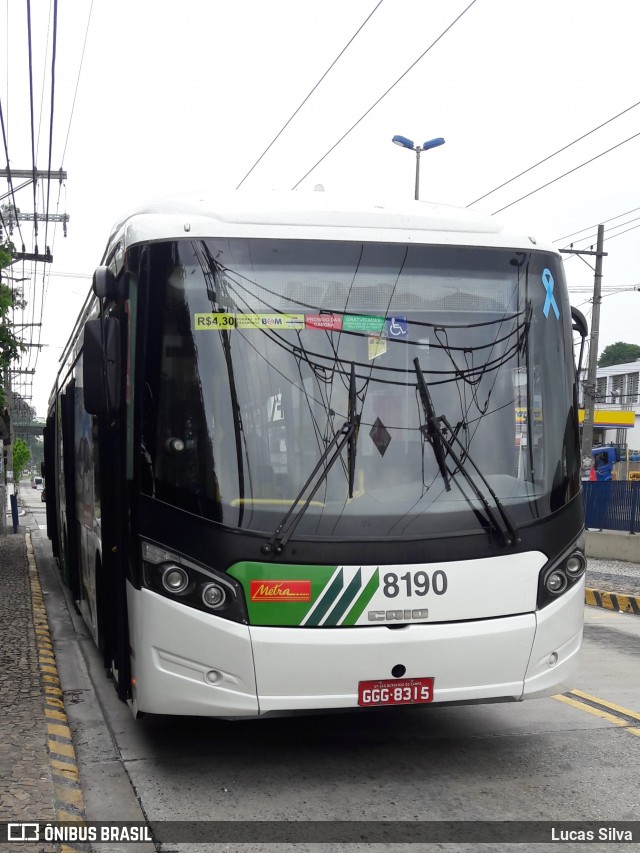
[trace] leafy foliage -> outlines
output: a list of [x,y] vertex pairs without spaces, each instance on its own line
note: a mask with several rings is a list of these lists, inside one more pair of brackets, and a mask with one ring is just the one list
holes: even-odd
[[640,345],[633,344],[622,342],[617,342],[606,347],[601,354],[597,362],[599,367],[604,367],[636,361],[640,358]]
[[13,443],[13,460],[14,482],[19,483],[21,474],[31,457],[31,455],[27,445],[22,439],[16,438]]
[[[17,291],[0,279],[0,371],[10,366],[12,362],[18,359],[21,353],[25,351],[24,345],[14,332],[14,326],[9,318],[11,310],[15,307],[23,307],[24,303],[21,292]],[[0,242],[0,272],[11,264],[14,247],[10,241]],[[4,391],[0,384],[0,406],[4,406]]]

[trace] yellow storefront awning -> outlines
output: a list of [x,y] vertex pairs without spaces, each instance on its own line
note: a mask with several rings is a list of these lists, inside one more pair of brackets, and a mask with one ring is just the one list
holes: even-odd
[[[635,423],[635,412],[627,410],[618,410],[596,409],[594,413],[594,426],[602,428],[629,429],[634,427]],[[579,417],[579,425],[583,424],[585,412],[583,408],[578,411]]]

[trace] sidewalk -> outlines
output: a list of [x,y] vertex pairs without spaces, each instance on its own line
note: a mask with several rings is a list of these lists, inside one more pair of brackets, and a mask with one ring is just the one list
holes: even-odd
[[[0,602],[0,737],[3,747],[0,751],[0,821],[33,820],[56,820],[56,814],[48,744],[48,732],[45,714],[45,702],[34,619],[34,609],[25,530],[0,538],[0,570],[3,592]],[[33,845],[14,844],[12,850],[33,850]]]
[[[19,526],[18,532],[0,538],[0,572],[3,594],[0,598],[0,758],[0,821],[21,821],[82,820],[83,806],[71,734],[68,726],[29,530]],[[40,840],[37,845],[39,853],[55,853],[59,845]],[[34,843],[11,843],[11,852],[34,851]],[[65,844],[67,850],[75,849]]]

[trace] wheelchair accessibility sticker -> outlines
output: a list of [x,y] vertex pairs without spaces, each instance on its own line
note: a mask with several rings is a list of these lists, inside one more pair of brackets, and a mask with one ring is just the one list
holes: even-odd
[[388,317],[386,320],[386,331],[387,337],[399,339],[404,338],[408,338],[408,322],[406,317]]

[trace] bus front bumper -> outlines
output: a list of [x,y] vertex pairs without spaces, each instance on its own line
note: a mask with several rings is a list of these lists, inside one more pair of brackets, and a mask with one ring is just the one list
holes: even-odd
[[128,588],[132,657],[132,707],[135,712],[226,717],[253,717],[271,713],[358,708],[358,682],[393,678],[392,669],[401,664],[407,678],[434,678],[434,702],[476,702],[532,698],[553,694],[572,685],[577,672],[584,614],[584,581],[579,582],[558,600],[538,612],[476,621],[408,625],[403,627],[295,628],[255,627],[234,623],[179,604],[146,589]]

